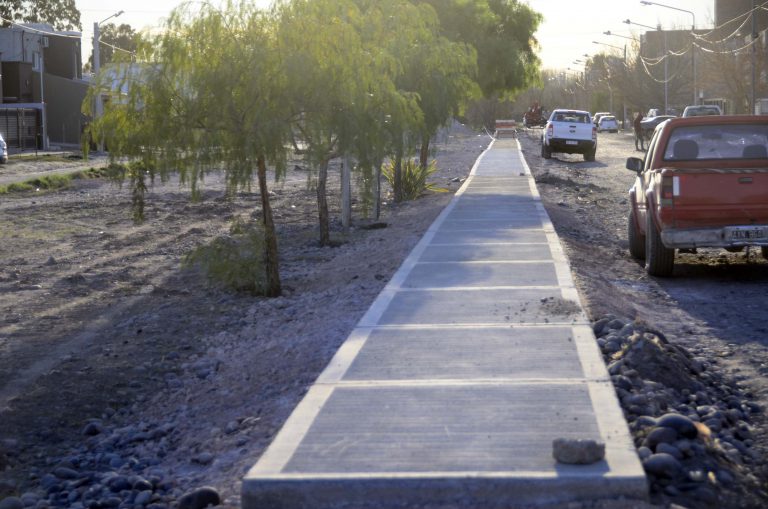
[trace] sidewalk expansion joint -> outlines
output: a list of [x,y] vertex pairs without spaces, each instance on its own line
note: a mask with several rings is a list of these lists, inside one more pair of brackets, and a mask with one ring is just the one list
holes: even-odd
[[610,377],[579,378],[540,378],[518,379],[509,378],[485,379],[481,378],[475,379],[418,379],[386,380],[382,379],[374,380],[357,380],[317,381],[316,385],[335,387],[358,387],[365,388],[388,387],[435,387],[478,386],[561,386],[565,384],[572,385],[587,385],[593,383],[602,384],[611,383]]

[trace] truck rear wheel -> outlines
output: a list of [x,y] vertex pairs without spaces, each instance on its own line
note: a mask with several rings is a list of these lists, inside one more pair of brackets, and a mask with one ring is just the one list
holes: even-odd
[[653,221],[652,213],[649,210],[646,216],[647,220],[646,225],[645,248],[645,268],[647,273],[652,276],[667,277],[672,274],[674,263],[675,250],[665,247],[662,242],[660,235]]
[[541,154],[541,156],[545,159],[551,159],[552,153],[551,149],[546,143],[542,143]]
[[596,157],[596,148],[588,152],[583,155],[585,161],[590,162],[594,162]]
[[628,218],[628,232],[629,252],[632,257],[637,260],[644,260],[646,255],[645,250],[645,238],[641,234],[637,226],[636,213],[635,215],[634,207],[630,211]]
[[761,250],[763,258],[767,260],[768,260],[768,246],[761,246]]

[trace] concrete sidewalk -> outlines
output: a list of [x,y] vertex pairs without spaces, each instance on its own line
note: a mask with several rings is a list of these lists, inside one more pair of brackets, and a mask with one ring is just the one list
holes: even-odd
[[[647,499],[646,480],[593,335],[579,302],[567,263],[516,140],[497,140],[478,160],[468,180],[404,262],[243,482],[242,501],[245,509],[398,508],[430,507],[505,508],[620,497],[637,500]],[[584,466],[558,464],[551,455],[554,438],[601,439],[606,445],[606,460]]]

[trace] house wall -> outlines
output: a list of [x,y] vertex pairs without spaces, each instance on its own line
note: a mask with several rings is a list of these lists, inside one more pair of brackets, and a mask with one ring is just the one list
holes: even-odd
[[3,61],[1,70],[3,76],[2,85],[2,89],[3,103],[11,102],[28,103],[35,102],[34,92],[33,88],[34,76],[40,76],[36,73],[33,75],[31,63],[15,62]]
[[83,119],[81,111],[81,106],[86,95],[88,87],[88,83],[67,79],[46,73],[44,82],[45,90],[45,99],[47,111],[47,125],[48,137],[51,143],[79,144]]
[[49,45],[44,51],[45,59],[44,63],[46,73],[70,79],[82,79],[80,40],[67,37],[48,36]]

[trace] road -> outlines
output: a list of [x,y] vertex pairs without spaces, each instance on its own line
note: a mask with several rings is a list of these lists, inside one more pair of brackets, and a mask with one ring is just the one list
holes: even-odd
[[[555,154],[550,161],[540,157],[539,130],[527,130],[519,136],[528,163],[535,176],[542,198],[563,243],[588,313],[594,321],[609,315],[642,322],[662,332],[671,343],[682,347],[715,368],[731,386],[741,389],[764,408],[768,407],[768,314],[764,305],[768,291],[768,262],[762,258],[759,250],[740,253],[728,253],[722,250],[701,250],[696,254],[677,254],[673,278],[655,278],[647,275],[642,265],[629,256],[627,238],[628,191],[636,175],[625,168],[626,157],[644,155],[635,151],[632,137],[626,134],[599,133],[597,159],[594,163],[585,163],[580,155]],[[765,415],[760,413],[751,422],[755,448],[765,457],[768,444]],[[764,461],[753,467],[765,480]]]

